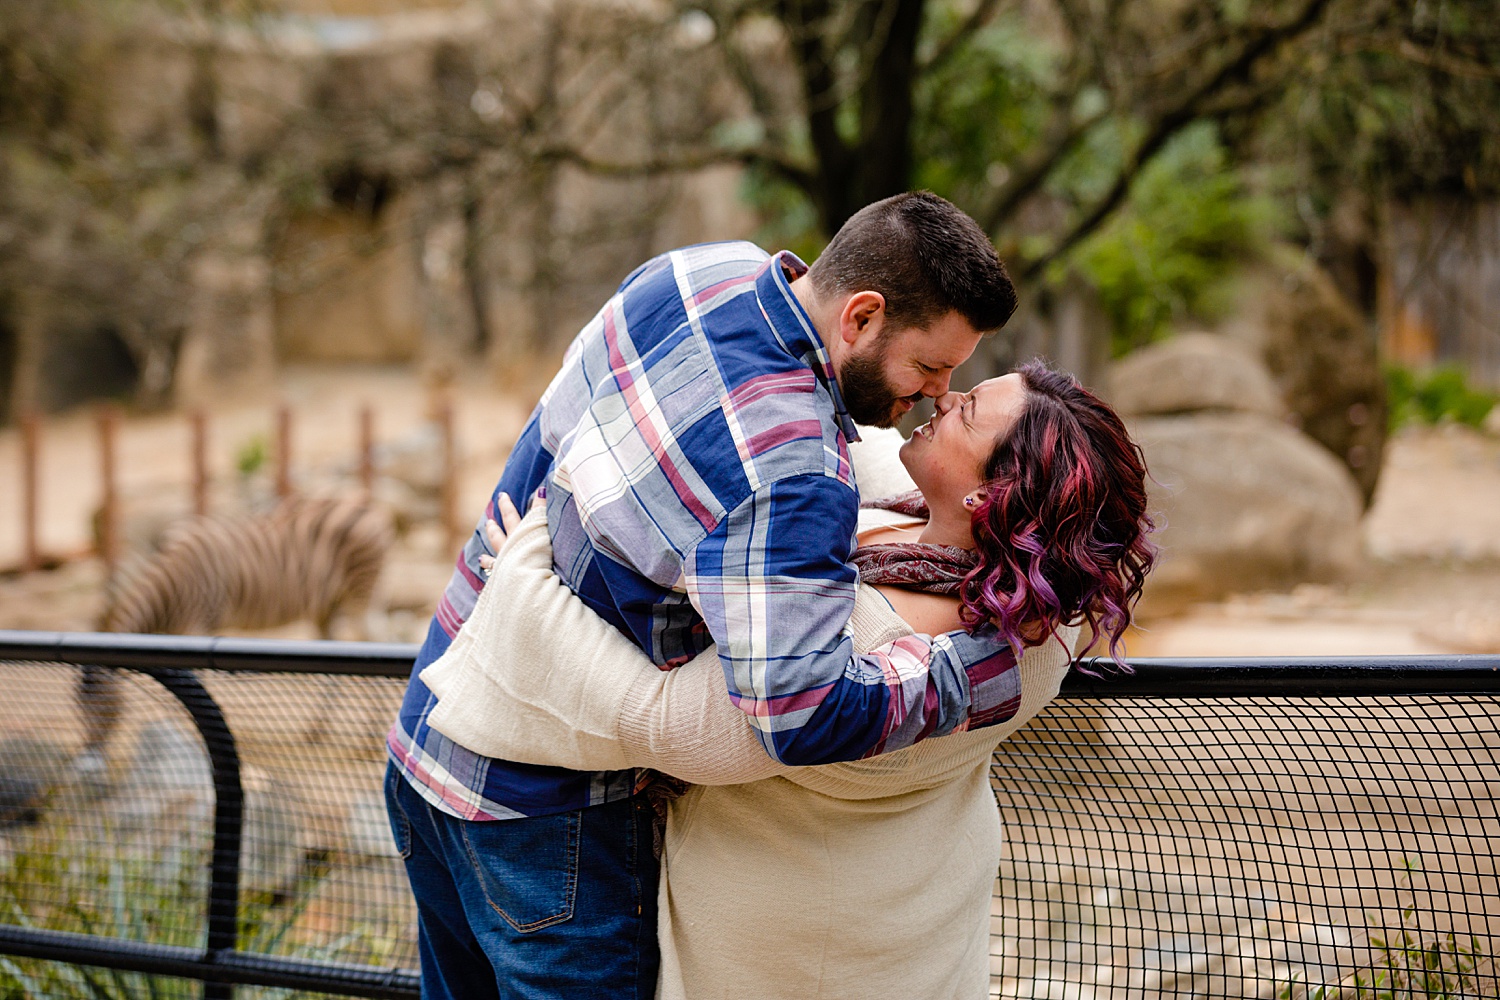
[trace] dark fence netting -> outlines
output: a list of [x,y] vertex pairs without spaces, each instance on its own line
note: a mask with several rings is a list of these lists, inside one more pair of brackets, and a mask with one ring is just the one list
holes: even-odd
[[[1500,997],[1494,954],[1500,943],[1495,697],[1409,694],[1329,698],[1274,697],[1060,699],[997,754],[993,775],[1007,834],[992,915],[992,995],[1053,1000],[1455,998]],[[351,645],[332,668],[309,646],[248,645],[238,669],[186,669],[225,662],[222,648],[183,647],[148,670],[100,670],[87,698],[77,696],[81,667],[59,662],[0,662],[0,1000],[201,997],[415,996],[415,913],[383,806],[384,734],[400,700],[410,651],[389,646],[367,670]],[[213,851],[224,753],[236,760],[243,801],[237,901],[223,895],[224,856]],[[126,651],[107,663],[152,663],[142,653]]]
[[[130,670],[108,671],[118,704],[101,767],[80,756],[90,709],[74,696],[80,668],[50,664],[0,664],[0,923],[198,949],[205,946],[215,802],[213,775],[204,740],[183,705],[153,678]],[[416,968],[415,909],[389,831],[383,800],[384,735],[404,689],[404,681],[378,677],[197,671],[196,676],[224,715],[238,752],[243,802],[237,949],[242,952],[375,968]],[[198,996],[198,982],[0,955],[0,998]],[[287,996],[286,989],[240,986],[236,996]]]
[[1338,699],[1251,698],[1098,702],[1059,700],[996,756],[993,774],[1008,839],[992,910],[993,995],[1056,1000],[1123,998],[1313,998],[1500,997],[1500,976],[1492,960],[1500,935],[1500,883],[1495,868],[1500,839],[1497,704],[1493,697],[1403,696]]

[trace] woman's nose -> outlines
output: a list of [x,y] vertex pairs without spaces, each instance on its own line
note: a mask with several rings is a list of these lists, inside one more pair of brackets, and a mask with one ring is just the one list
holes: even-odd
[[940,414],[944,414],[961,402],[961,394],[950,392],[945,392],[934,398],[934,406],[936,411]]

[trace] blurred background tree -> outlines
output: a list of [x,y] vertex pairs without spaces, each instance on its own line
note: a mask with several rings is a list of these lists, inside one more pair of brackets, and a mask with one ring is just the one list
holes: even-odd
[[[1185,325],[1218,323],[1248,304],[1232,280],[1259,260],[1288,275],[1294,300],[1255,335],[1303,428],[1345,460],[1369,501],[1379,474],[1385,391],[1376,349],[1381,254],[1389,205],[1437,196],[1492,198],[1500,181],[1500,135],[1491,125],[1500,106],[1500,20],[1485,0],[1287,0],[1273,3],[960,0],[740,0],[707,6],[721,50],[747,95],[748,116],[720,127],[716,137],[751,166],[750,196],[772,219],[774,240],[812,252],[852,211],[872,200],[912,187],[927,187],[956,201],[985,225],[1035,304],[1016,341],[999,341],[966,377],[983,377],[1038,349],[1089,375],[1091,357],[1122,353]],[[1071,282],[1096,297],[1110,342],[1071,353],[1059,348],[1057,293]],[[785,62],[763,57],[775,40],[797,71],[795,90],[779,77]],[[1492,349],[1491,377],[1500,378],[1500,349]],[[1029,318],[1051,328],[1027,336]]]
[[0,409],[53,408],[101,394],[159,404],[210,395],[232,375],[265,376],[279,359],[410,361],[450,370],[476,356],[518,371],[540,370],[633,262],[674,243],[749,232],[812,257],[845,217],[867,202],[917,186],[945,194],[981,221],[1023,285],[1025,310],[964,377],[982,377],[1027,352],[1047,352],[1092,379],[1104,360],[1188,326],[1231,324],[1284,297],[1254,336],[1305,429],[1344,458],[1369,497],[1378,471],[1385,385],[1376,351],[1376,327],[1411,327],[1396,308],[1435,266],[1416,229],[1437,232],[1500,189],[1500,23],[1489,0],[693,0],[652,4],[349,0],[328,16],[317,0],[10,0],[0,13]]

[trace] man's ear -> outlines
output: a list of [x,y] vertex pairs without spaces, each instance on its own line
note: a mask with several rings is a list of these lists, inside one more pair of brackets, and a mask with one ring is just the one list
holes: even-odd
[[851,294],[846,300],[839,316],[839,338],[846,347],[855,347],[864,343],[873,343],[879,336],[886,322],[885,299],[881,293],[871,290],[863,290]]

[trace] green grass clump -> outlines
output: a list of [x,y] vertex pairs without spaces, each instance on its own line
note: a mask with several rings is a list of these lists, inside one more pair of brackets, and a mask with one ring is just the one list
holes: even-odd
[[[199,949],[205,944],[210,850],[205,837],[186,836],[138,853],[117,850],[115,833],[107,825],[83,828],[66,820],[50,822],[29,833],[27,839],[0,868],[0,923]],[[329,869],[324,865],[311,865],[282,893],[242,891],[239,918],[239,949],[247,952],[359,964],[389,961],[388,948],[356,921],[331,943],[316,945],[293,940],[296,927]],[[93,1000],[197,1000],[203,988],[196,981],[48,961],[0,956],[0,1000],[56,1000],[75,997]],[[307,994],[281,989],[239,987],[238,997],[278,1000]]]
[[1418,422],[1431,425],[1447,420],[1478,427],[1482,423],[1500,397],[1470,385],[1462,369],[1453,365],[1443,365],[1422,373],[1397,364],[1386,367],[1389,401],[1390,425],[1393,430],[1409,423]]
[[[1306,1000],[1460,1000],[1478,995],[1476,970],[1484,955],[1479,938],[1471,936],[1467,944],[1462,944],[1454,933],[1426,935],[1420,930],[1417,907],[1414,903],[1401,909],[1401,924],[1396,937],[1372,933],[1368,941],[1375,957],[1369,968],[1361,970],[1337,985],[1322,985],[1310,988],[1303,995]],[[1410,891],[1410,875],[1420,870],[1420,858],[1402,858],[1406,873],[1397,892]],[[1279,993],[1280,1000],[1293,1000],[1298,983],[1286,983]]]
[[[1404,928],[1394,942],[1374,935],[1370,940],[1377,959],[1371,968],[1355,973],[1350,982],[1333,986],[1320,986],[1307,991],[1307,1000],[1459,1000],[1476,995],[1475,968],[1484,955],[1477,937],[1471,938],[1468,945],[1460,944],[1453,933],[1423,941]],[[1291,1000],[1293,987],[1290,983],[1280,994],[1283,1000]],[[1409,908],[1404,915],[1409,919],[1412,912]]]
[[[81,831],[64,822],[42,826],[0,871],[0,923],[178,946],[202,947],[205,932],[206,850],[183,845],[142,858],[123,858],[95,847],[102,842],[99,831]],[[199,996],[200,987],[194,982],[56,962],[0,956],[0,1000],[49,1000],[66,997],[86,997],[101,1000],[185,1000]]]
[[266,439],[260,435],[255,435],[247,440],[237,449],[235,457],[235,466],[241,476],[247,478],[254,475],[265,466],[269,458],[269,449]]

